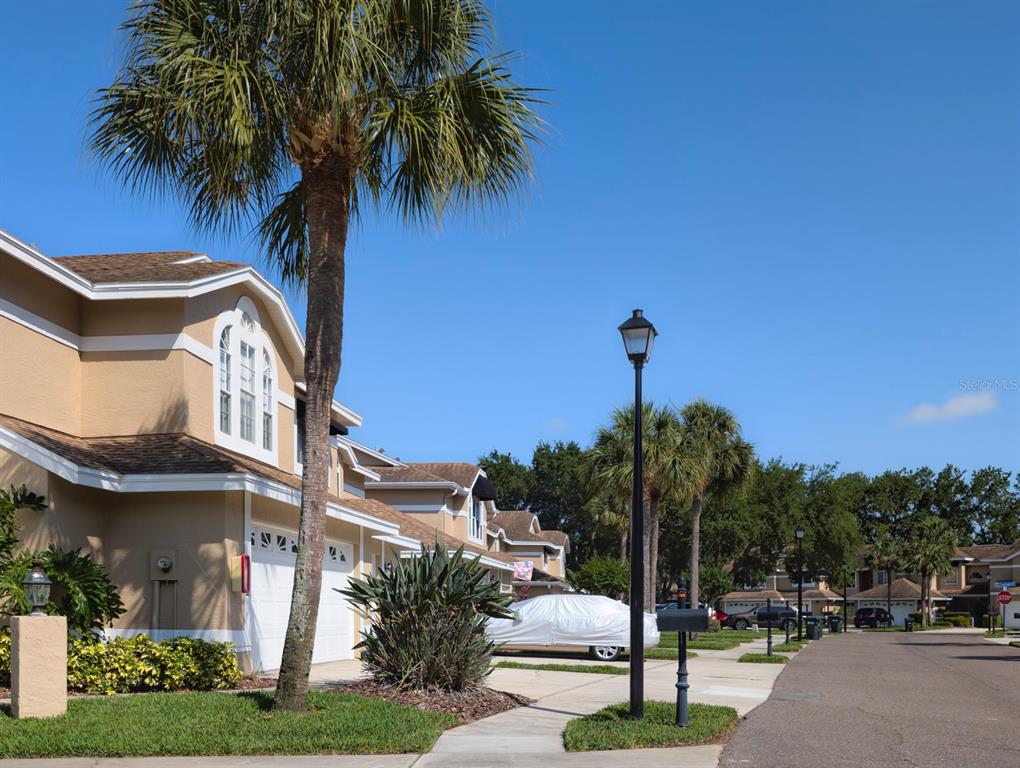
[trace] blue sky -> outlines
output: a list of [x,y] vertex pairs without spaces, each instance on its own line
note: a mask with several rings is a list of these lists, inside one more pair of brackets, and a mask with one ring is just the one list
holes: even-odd
[[[442,232],[416,233],[374,216],[362,221],[349,246],[345,353],[338,396],[366,418],[356,437],[408,460],[471,460],[495,446],[527,460],[537,440],[589,440],[595,428],[632,395],[632,375],[615,328],[638,305],[661,331],[646,377],[647,396],[680,404],[699,395],[732,407],[761,455],[874,472],[908,465],[1020,466],[1020,4],[939,2],[635,3],[623,14],[618,3],[499,0],[493,3],[499,48],[524,51],[519,80],[548,90],[550,138],[538,151],[536,182],[521,208],[477,222],[451,221]],[[196,236],[179,207],[134,198],[98,171],[83,152],[84,119],[92,92],[110,81],[119,61],[118,25],[128,3],[0,4],[5,43],[0,85],[7,107],[0,125],[0,226],[51,254],[190,248],[221,258],[261,263],[251,241]],[[302,298],[291,302],[303,325]]]

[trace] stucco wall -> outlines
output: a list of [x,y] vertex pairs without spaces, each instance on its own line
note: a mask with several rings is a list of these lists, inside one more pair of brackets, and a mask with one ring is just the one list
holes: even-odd
[[170,583],[160,585],[160,629],[242,629],[241,594],[230,592],[229,558],[240,553],[243,533],[243,496],[240,492],[212,493],[109,494],[104,535],[105,565],[129,610],[114,624],[121,628],[152,628],[154,587],[150,565],[154,549],[175,549],[176,596]]
[[76,350],[0,315],[0,412],[18,418],[76,435],[79,426],[81,397],[79,359]]
[[91,301],[87,300],[82,301],[81,320],[81,336],[107,336],[151,334],[173,334],[180,333],[183,324],[185,299],[181,298],[166,299],[144,299]]
[[0,298],[11,302],[27,310],[32,313],[76,334],[80,333],[80,306],[85,300],[73,291],[60,285],[22,262],[0,251],[0,274],[3,278],[0,282]]

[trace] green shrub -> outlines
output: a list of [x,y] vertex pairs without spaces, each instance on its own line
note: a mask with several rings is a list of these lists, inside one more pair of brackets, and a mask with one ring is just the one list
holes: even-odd
[[584,592],[608,596],[617,599],[629,590],[629,565],[618,558],[606,555],[594,555],[584,562],[577,571],[569,571],[568,580],[578,589]]
[[981,626],[986,629],[995,628],[1000,628],[1002,625],[1001,614],[986,614],[982,616]]
[[383,571],[351,582],[346,590],[338,590],[372,620],[371,629],[359,644],[363,665],[377,681],[403,688],[462,691],[480,688],[491,670],[490,663],[494,645],[484,633],[487,617],[510,618],[510,595],[501,595],[499,583],[490,579],[488,570],[474,558],[466,559],[462,547],[451,556],[438,540],[432,551],[423,546],[420,554],[411,560],[397,559],[392,572]]
[[25,550],[8,562],[0,574],[0,604],[5,612],[14,615],[26,615],[32,608],[25,599],[22,583],[34,559],[38,558],[52,583],[51,598],[45,609],[48,614],[66,616],[69,630],[84,636],[110,623],[125,611],[117,589],[101,566],[89,555],[82,554],[79,549],[67,551],[51,547],[41,552]]
[[11,661],[11,638],[7,631],[0,631],[0,687],[10,687]]
[[211,690],[230,687],[240,679],[241,673],[231,644],[182,638],[156,643],[145,634],[130,638],[117,638],[107,643],[102,643],[72,638],[68,648],[68,687],[72,690],[97,694],[108,694],[145,691]]
[[949,615],[947,614],[942,617],[946,623],[952,626],[966,628],[970,627],[970,621],[969,616]]

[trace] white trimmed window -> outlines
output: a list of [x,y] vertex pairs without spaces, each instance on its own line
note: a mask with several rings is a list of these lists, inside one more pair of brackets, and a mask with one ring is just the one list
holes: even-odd
[[215,417],[217,444],[273,464],[277,464],[277,436],[275,426],[276,393],[273,348],[268,336],[261,327],[258,313],[253,302],[243,296],[234,310],[223,313],[217,321],[216,336],[219,345],[218,368],[216,372]]
[[476,540],[481,540],[485,524],[484,515],[484,503],[480,500],[474,499],[472,503],[471,513],[469,525],[469,538]]
[[219,391],[220,431],[227,434],[231,434],[231,358],[230,329],[229,325],[222,330],[219,341]]

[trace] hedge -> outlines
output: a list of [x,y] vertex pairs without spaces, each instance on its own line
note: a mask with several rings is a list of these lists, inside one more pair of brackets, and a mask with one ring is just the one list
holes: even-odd
[[[96,694],[109,694],[148,691],[210,690],[233,687],[242,676],[232,644],[206,641],[189,638],[178,638],[156,643],[144,634],[131,638],[117,638],[105,643],[70,638],[68,645],[68,689],[74,691]],[[10,686],[11,637],[3,632],[0,636],[0,686]]]

